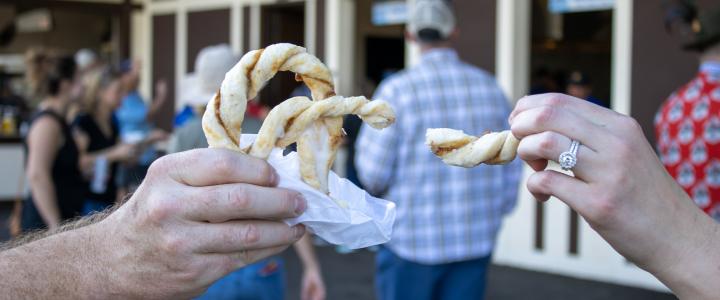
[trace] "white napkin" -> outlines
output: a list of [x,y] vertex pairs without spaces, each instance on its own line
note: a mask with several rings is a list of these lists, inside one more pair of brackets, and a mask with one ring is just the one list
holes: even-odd
[[[304,214],[296,218],[285,220],[291,226],[301,223],[305,225],[308,229],[328,242],[354,249],[363,248],[384,243],[390,240],[396,213],[395,204],[391,202],[371,196],[348,180],[337,176],[334,172],[330,172],[328,182],[330,197],[308,185],[301,180],[297,153],[293,152],[283,157],[282,149],[274,148],[267,161],[277,170],[279,178],[279,187],[290,189],[302,193],[307,201],[307,208]],[[243,134],[241,140],[241,146],[245,147],[255,141],[256,135]]]

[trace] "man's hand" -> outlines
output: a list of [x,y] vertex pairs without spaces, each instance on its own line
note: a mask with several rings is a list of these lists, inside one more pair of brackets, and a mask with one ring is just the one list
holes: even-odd
[[108,290],[117,296],[139,298],[173,298],[194,296],[203,292],[209,284],[236,269],[279,252],[303,236],[305,231],[303,226],[288,227],[281,219],[299,216],[307,206],[299,193],[274,187],[278,178],[273,169],[264,161],[229,151],[216,149],[201,149],[162,157],[150,167],[147,177],[130,200],[105,220],[93,226],[94,234],[101,244],[98,264],[107,278],[103,279],[113,283]]

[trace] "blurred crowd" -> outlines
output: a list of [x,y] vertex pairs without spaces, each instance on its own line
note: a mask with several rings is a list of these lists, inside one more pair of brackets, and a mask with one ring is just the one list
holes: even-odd
[[[521,174],[520,161],[503,166],[483,166],[471,169],[448,168],[426,149],[422,128],[449,127],[472,133],[507,130],[511,106],[492,75],[461,60],[451,43],[458,34],[452,9],[440,1],[419,1],[408,25],[408,38],[421,46],[422,56],[418,65],[387,76],[376,88],[374,83],[363,83],[365,96],[391,101],[398,117],[397,125],[382,131],[371,129],[352,116],[345,119],[346,143],[349,154],[345,167],[347,178],[372,193],[397,203],[398,216],[392,241],[377,248],[376,282],[377,294],[382,299],[479,299],[483,297],[486,273],[503,218],[515,205]],[[15,233],[57,228],[63,221],[91,214],[118,205],[139,186],[153,161],[164,154],[208,147],[200,124],[206,105],[220,87],[225,73],[240,59],[228,45],[213,45],[202,49],[196,58],[194,72],[183,79],[176,97],[172,132],[159,128],[159,114],[168,103],[168,83],[162,79],[153,84],[153,97],[140,93],[142,62],[128,59],[115,65],[90,49],[82,49],[70,56],[42,50],[27,51],[25,76],[19,85],[12,85],[9,76],[0,76],[0,99],[3,134],[24,137],[28,191],[14,213]],[[697,78],[674,94],[658,116],[659,151],[666,166],[699,204],[710,207],[718,200],[711,197],[720,191],[720,166],[711,164],[707,156],[715,151],[720,121],[705,127],[705,120],[717,113],[701,95],[717,93],[720,62],[706,59]],[[211,286],[201,298],[283,299],[284,295],[284,263],[280,257],[271,257],[231,273]],[[608,108],[608,100],[593,97],[593,81],[582,70],[552,71],[543,67],[534,73],[530,94],[561,92]],[[303,299],[325,299],[325,285],[310,237],[306,236],[295,246],[304,268],[301,293]],[[249,103],[243,127],[244,133],[257,133],[270,108],[256,98]],[[700,133],[685,140],[683,125],[691,127],[686,131],[707,130],[702,143]],[[309,96],[308,88],[301,85],[289,96]],[[700,46],[702,51],[716,51],[717,39]],[[702,178],[693,166],[702,164],[708,178]],[[691,156],[687,171],[681,154]],[[687,173],[692,173],[692,182],[682,183]],[[699,104],[688,104],[699,98]]]
[[114,66],[89,49],[82,49],[73,55],[67,55],[47,50],[31,49],[25,54],[26,73],[22,80],[14,80],[8,75],[2,75],[2,103],[4,126],[3,136],[18,136],[24,139],[28,185],[27,199],[15,211],[14,232],[46,228],[55,228],[64,220],[102,210],[121,202],[122,198],[138,186],[151,162],[159,156],[156,144],[167,139],[169,133],[155,127],[157,113],[167,99],[167,84],[162,80],[157,83],[154,100],[145,102],[138,92],[141,63],[137,61],[126,61]]

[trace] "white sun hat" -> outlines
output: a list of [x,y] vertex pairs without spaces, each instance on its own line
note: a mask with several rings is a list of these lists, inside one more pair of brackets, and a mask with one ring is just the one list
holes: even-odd
[[179,104],[175,107],[179,110],[188,105],[195,107],[198,106],[206,105],[219,89],[224,78],[226,72],[230,70],[238,60],[234,54],[230,46],[226,44],[220,44],[203,48],[198,54],[195,63],[195,72],[187,75],[183,79],[180,87]]

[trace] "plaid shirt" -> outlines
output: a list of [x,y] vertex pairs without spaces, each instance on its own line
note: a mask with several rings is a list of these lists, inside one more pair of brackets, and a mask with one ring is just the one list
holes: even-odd
[[376,130],[364,124],[356,144],[357,152],[355,161],[359,179],[369,192],[382,195],[397,204],[397,216],[392,239],[387,246],[403,259],[428,264],[436,264],[467,260],[489,255],[492,251],[502,219],[515,205],[521,169],[519,161],[503,166],[483,165],[468,169],[448,166],[435,156],[425,144],[425,129],[439,127],[460,129],[470,134],[481,134],[486,131],[507,130],[510,107],[503,93],[491,75],[475,67],[460,61],[455,51],[450,49],[435,49],[424,54],[419,65],[403,71],[384,81],[373,98],[387,100],[394,108],[397,115],[397,124],[382,130]]

